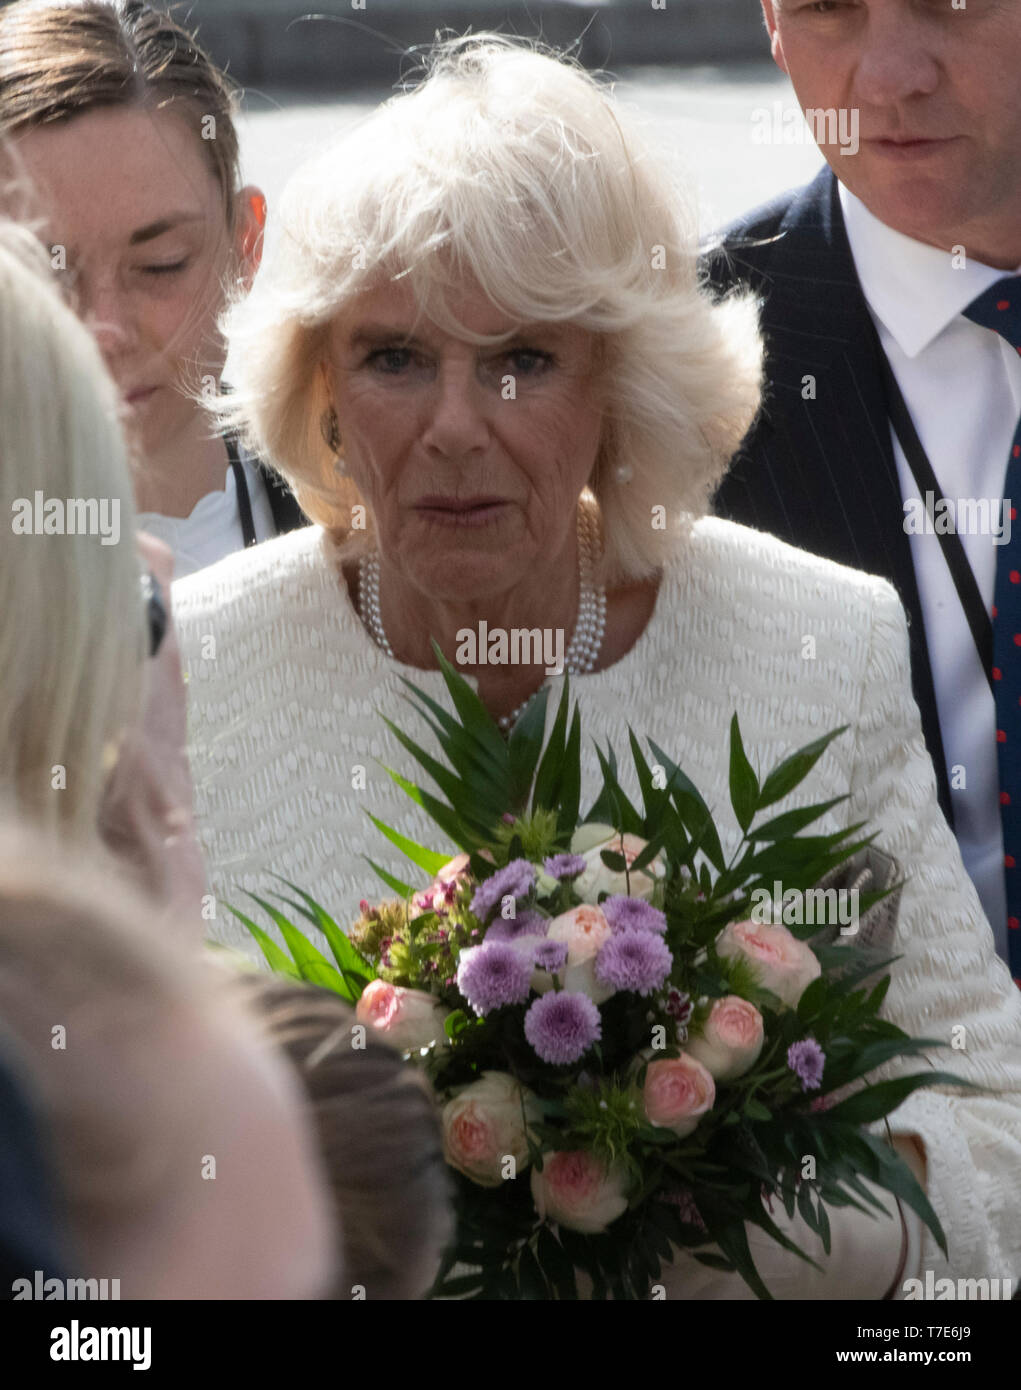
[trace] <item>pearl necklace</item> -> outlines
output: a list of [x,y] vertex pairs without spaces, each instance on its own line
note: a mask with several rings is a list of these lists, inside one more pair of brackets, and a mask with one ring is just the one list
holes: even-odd
[[[592,672],[601,651],[605,629],[606,591],[603,585],[595,586],[592,581],[598,538],[598,524],[588,508],[581,508],[578,517],[579,583],[579,605],[575,628],[564,658],[564,670],[572,676]],[[382,623],[380,596],[380,565],[378,551],[362,556],[359,565],[358,594],[359,614],[364,625],[377,644],[389,657],[394,658],[394,653]],[[508,732],[538,692],[536,691],[507,715],[499,717],[497,722],[502,731]]]

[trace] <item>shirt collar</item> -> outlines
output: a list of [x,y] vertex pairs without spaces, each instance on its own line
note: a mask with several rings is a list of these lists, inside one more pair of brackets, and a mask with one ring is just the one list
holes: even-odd
[[979,294],[1011,272],[993,268],[968,258],[963,267],[954,269],[954,260],[948,252],[910,238],[883,223],[854,195],[840,183],[839,195],[850,247],[861,287],[874,317],[878,318],[908,358],[915,358],[934,341]]

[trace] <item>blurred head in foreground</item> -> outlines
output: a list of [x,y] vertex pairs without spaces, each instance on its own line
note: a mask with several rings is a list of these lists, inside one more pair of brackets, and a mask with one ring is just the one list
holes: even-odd
[[443,1249],[453,1235],[450,1182],[434,1102],[424,1078],[387,1046],[366,1038],[351,1008],[330,991],[282,979],[253,975],[245,978],[252,1004],[264,1017],[269,1033],[298,1069],[312,1106],[342,1236],[343,1268],[332,1293],[337,1299],[406,1300],[420,1298],[435,1279]]
[[119,1279],[122,1299],[279,1299],[320,1297],[337,1277],[334,1219],[320,1161],[296,1080],[238,994],[232,973],[146,930],[148,904],[98,871],[69,859],[56,876],[43,843],[16,829],[0,828],[0,1041],[35,1102],[55,1175],[70,1275]]

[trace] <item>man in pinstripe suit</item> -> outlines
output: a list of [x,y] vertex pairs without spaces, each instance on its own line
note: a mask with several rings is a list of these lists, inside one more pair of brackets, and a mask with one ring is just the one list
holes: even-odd
[[[705,262],[717,290],[748,282],[761,294],[768,355],[766,403],[716,498],[717,512],[859,569],[883,575],[896,586],[909,617],[913,683],[944,809],[994,929],[1000,953],[1007,955],[1008,921],[996,742],[998,717],[974,612],[991,611],[999,541],[992,533],[959,534],[963,549],[956,570],[932,521],[933,508],[910,462],[918,453],[891,429],[891,393],[900,397],[939,489],[936,498],[989,500],[998,516],[1021,407],[1021,348],[962,314],[982,293],[1021,267],[1021,112],[1016,75],[1021,65],[1021,2],[1009,0],[761,0],[775,61],[791,78],[799,104],[819,131],[823,111],[841,114],[840,131],[857,130],[857,143],[820,145],[828,164],[812,183],[739,220]],[[973,606],[965,600],[961,567],[972,572]]]

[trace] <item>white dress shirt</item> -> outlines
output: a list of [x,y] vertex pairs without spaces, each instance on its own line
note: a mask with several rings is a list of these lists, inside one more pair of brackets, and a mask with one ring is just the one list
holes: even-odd
[[[165,542],[173,550],[175,559],[174,580],[181,579],[245,547],[234,469],[228,465],[223,490],[211,492],[201,497],[187,517],[173,517],[155,513],[139,513],[137,520],[138,528]],[[254,529],[258,542],[277,535],[265,479],[250,456],[241,449],[240,460],[246,476]]]
[[[882,343],[944,498],[1003,498],[1007,463],[1021,409],[1021,358],[1000,335],[963,317],[963,310],[992,284],[1009,273],[971,260],[957,267],[949,253],[904,236],[879,220],[841,184],[839,194],[857,274]],[[994,701],[937,534],[910,534],[910,546],[918,586],[948,772],[957,837],[965,863],[993,929],[998,951],[1006,958],[1007,934]],[[998,547],[990,535],[959,533],[987,611],[993,604]],[[923,497],[894,434],[893,445],[903,499]]]

